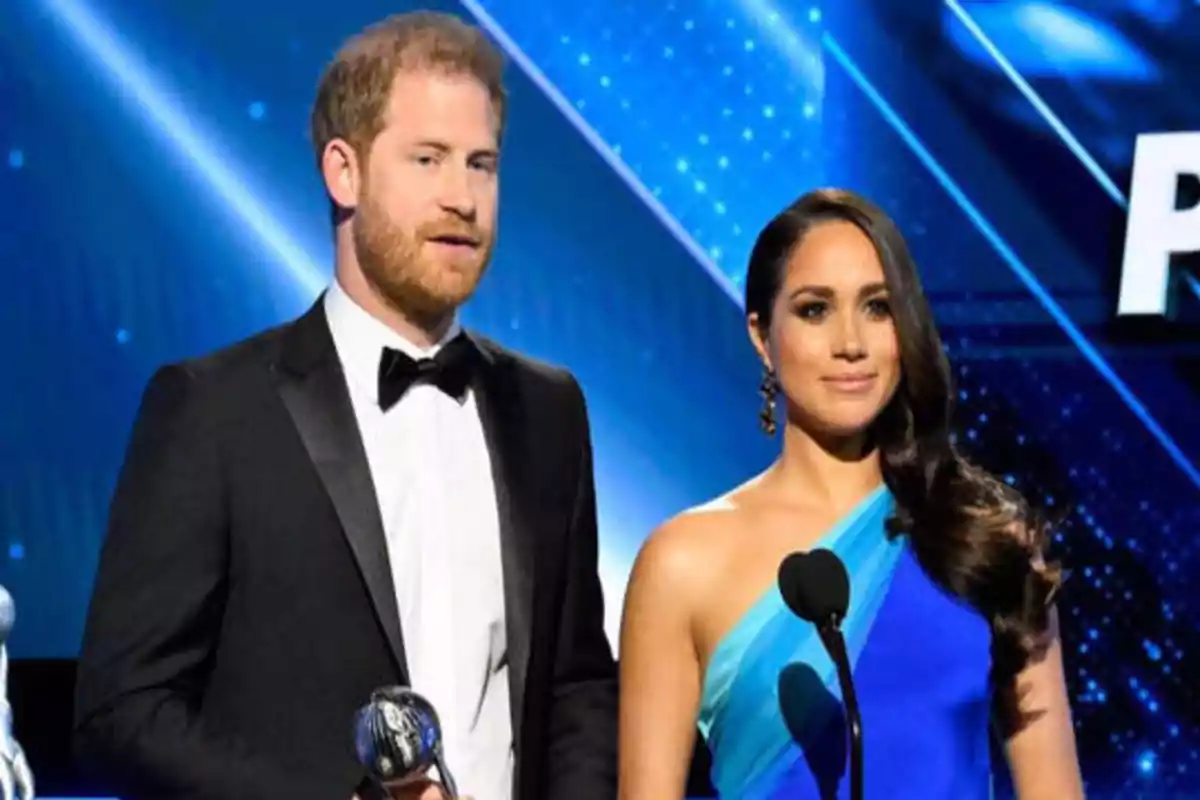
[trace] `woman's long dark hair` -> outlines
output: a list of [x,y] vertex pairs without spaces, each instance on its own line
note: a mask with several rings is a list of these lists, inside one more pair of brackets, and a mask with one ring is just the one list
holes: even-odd
[[993,671],[998,682],[1014,677],[1038,650],[1047,630],[1049,608],[1061,580],[1060,569],[1043,561],[1048,525],[1015,489],[967,461],[954,447],[951,434],[954,391],[950,367],[905,241],[894,222],[877,206],[850,191],[825,189],[806,194],[774,218],[758,236],[750,258],[745,291],[746,314],[754,313],[765,335],[790,256],[810,229],[825,221],[844,221],[857,225],[874,244],[883,267],[900,350],[901,380],[894,396],[868,431],[880,454],[884,479],[896,501],[896,511],[888,526],[891,535],[908,535],[921,567],[944,589],[968,602],[991,623],[993,630]]

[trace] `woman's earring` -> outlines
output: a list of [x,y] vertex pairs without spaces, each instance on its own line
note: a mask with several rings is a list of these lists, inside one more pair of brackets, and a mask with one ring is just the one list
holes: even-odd
[[759,388],[759,393],[763,400],[763,406],[759,414],[760,425],[764,433],[769,436],[775,436],[777,425],[775,417],[775,400],[779,386],[773,370],[768,367],[764,367],[764,375]]

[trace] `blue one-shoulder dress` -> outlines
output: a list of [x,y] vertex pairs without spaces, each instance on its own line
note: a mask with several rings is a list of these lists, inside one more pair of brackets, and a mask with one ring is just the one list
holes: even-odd
[[[815,546],[832,549],[846,564],[851,580],[851,601],[843,626],[862,719],[865,799],[876,800],[985,800],[991,796],[990,730],[990,628],[985,619],[966,604],[937,587],[918,564],[905,537],[887,538],[884,524],[894,507],[892,495],[882,485],[829,530]],[[774,584],[718,643],[705,673],[699,723],[713,758],[712,781],[723,800],[773,798],[796,800],[842,798],[850,796],[846,730],[835,669],[812,625],[792,615]]]

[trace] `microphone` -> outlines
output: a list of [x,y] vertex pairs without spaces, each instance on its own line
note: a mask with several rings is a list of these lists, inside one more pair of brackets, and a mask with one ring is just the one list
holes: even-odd
[[789,609],[800,618],[814,624],[825,648],[836,666],[839,683],[845,705],[849,734],[851,799],[862,800],[863,792],[861,719],[845,642],[840,627],[849,606],[850,582],[846,568],[840,558],[830,550],[821,548],[806,552],[795,552],[784,558],[779,567],[778,580],[780,592]]
[[387,783],[425,776],[431,767],[436,767],[441,784],[451,799],[458,797],[456,785],[445,761],[439,720],[433,705],[424,697],[407,687],[393,686],[378,689],[372,693],[369,702],[356,713],[354,726],[356,754],[360,762],[377,781]]

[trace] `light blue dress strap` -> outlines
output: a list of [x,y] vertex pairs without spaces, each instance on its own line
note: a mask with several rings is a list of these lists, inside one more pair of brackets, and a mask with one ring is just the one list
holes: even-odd
[[[753,785],[769,779],[772,772],[789,769],[791,765],[783,756],[794,740],[788,725],[806,724],[802,718],[785,721],[780,711],[779,683],[782,671],[791,663],[809,665],[827,691],[840,698],[834,665],[827,655],[812,625],[794,616],[773,584],[716,646],[705,673],[698,724],[714,756],[713,782],[723,796],[740,797]],[[891,495],[883,485],[861,501],[813,546],[831,549],[843,560],[851,577],[851,602],[843,627],[852,663],[857,661],[889,587],[891,575],[904,548],[903,539],[888,540],[885,524],[894,506]]]

